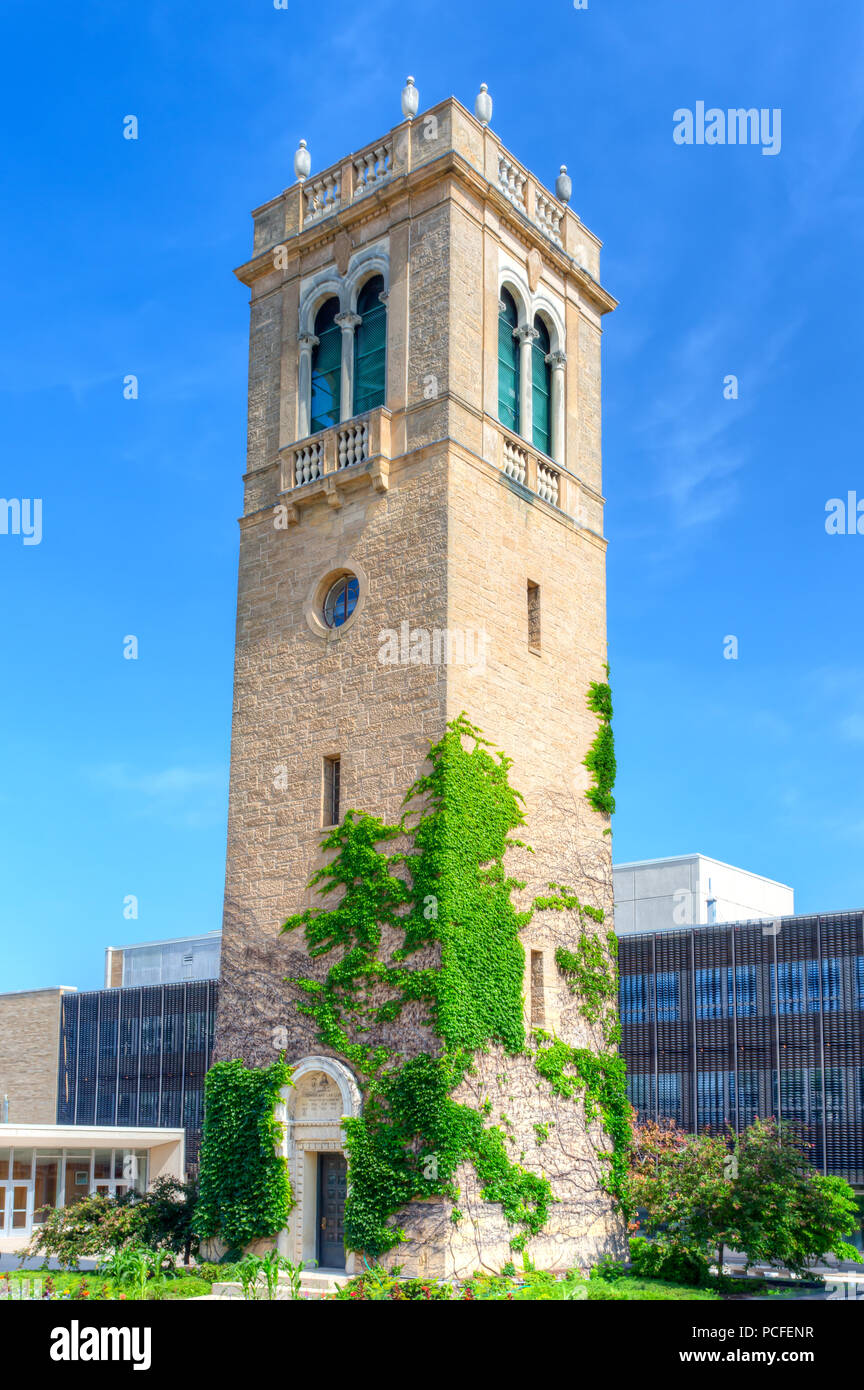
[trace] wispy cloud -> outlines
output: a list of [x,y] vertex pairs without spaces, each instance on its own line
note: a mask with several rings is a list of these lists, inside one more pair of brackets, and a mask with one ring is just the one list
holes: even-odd
[[118,794],[127,808],[134,814],[162,819],[173,827],[192,828],[211,826],[224,817],[227,804],[227,785],[228,773],[226,767],[198,767],[178,765],[154,771],[143,771],[122,763],[110,763],[86,770],[89,780],[109,792]]

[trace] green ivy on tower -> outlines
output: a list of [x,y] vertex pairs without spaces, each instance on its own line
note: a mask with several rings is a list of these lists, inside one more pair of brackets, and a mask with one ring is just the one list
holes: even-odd
[[[518,935],[533,914],[515,910],[511,892],[526,885],[506,875],[506,849],[523,843],[512,835],[524,822],[520,796],[509,785],[510,758],[494,752],[463,713],[430,750],[431,771],[410,788],[397,826],[353,810],[321,843],[335,855],[310,881],[324,895],[341,891],[334,908],[310,908],[286,921],[283,931],[303,930],[313,959],[339,952],[323,979],[297,978],[300,1010],[315,1020],[320,1041],[351,1063],[364,1091],[364,1115],[344,1121],[350,1180],[345,1215],[346,1246],[377,1258],[406,1238],[391,1218],[413,1198],[443,1195],[458,1203],[456,1172],[464,1162],[474,1165],[485,1200],[499,1203],[513,1231],[511,1246],[518,1251],[545,1226],[554,1197],[548,1179],[508,1159],[503,1129],[483,1123],[485,1112],[455,1101],[452,1094],[473,1068],[475,1055],[496,1044],[512,1055],[529,1054],[554,1091],[568,1100],[582,1095],[587,1119],[600,1118],[614,1145],[607,1186],[626,1205],[622,1155],[629,1133],[623,1062],[613,1053],[601,1057],[537,1035],[538,1050],[530,1048],[523,1022],[524,951]],[[377,1026],[396,1020],[409,1003],[418,1003],[439,1044],[434,1050],[407,1058],[370,1040]],[[538,900],[537,906],[572,906],[576,896],[558,888],[556,900]],[[421,951],[436,964],[416,962]],[[398,839],[410,848],[391,848]]]

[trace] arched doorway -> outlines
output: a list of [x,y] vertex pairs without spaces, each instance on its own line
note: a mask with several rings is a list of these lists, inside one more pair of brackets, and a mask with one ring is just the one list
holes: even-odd
[[361,1108],[360,1090],[349,1068],[332,1058],[313,1056],[302,1059],[293,1070],[291,1086],[284,1088],[278,1118],[284,1125],[284,1148],[296,1203],[287,1228],[278,1239],[278,1250],[294,1263],[314,1261],[320,1269],[353,1272],[354,1257],[344,1250],[344,1210],[347,1193],[347,1163],[344,1148],[343,1118],[358,1116]]

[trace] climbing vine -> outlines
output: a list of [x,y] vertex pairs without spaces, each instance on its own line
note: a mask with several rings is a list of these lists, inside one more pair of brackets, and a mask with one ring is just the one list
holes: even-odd
[[[340,890],[334,907],[309,907],[283,924],[286,932],[303,929],[311,957],[333,959],[323,978],[296,978],[299,1010],[315,1020],[319,1040],[350,1062],[364,1087],[364,1115],[344,1121],[349,1170],[344,1231],[348,1247],[378,1257],[406,1238],[391,1218],[412,1199],[443,1194],[456,1204],[452,1220],[460,1220],[456,1172],[462,1164],[473,1164],[485,1200],[498,1203],[512,1229],[511,1246],[518,1251],[545,1226],[554,1197],[548,1179],[509,1159],[505,1121],[488,1125],[489,1098],[476,1109],[453,1099],[454,1092],[473,1070],[475,1055],[497,1044],[511,1055],[531,1053],[523,1022],[524,951],[518,935],[533,913],[516,911],[511,894],[526,885],[508,875],[503,864],[507,848],[524,843],[512,836],[524,822],[521,799],[508,782],[511,761],[489,745],[462,714],[429,751],[430,772],[409,788],[398,825],[353,810],[321,843],[333,856],[311,879],[323,896]],[[408,1005],[436,1036],[435,1050],[406,1056],[372,1040],[382,1026],[397,1020]],[[611,1102],[604,1101],[596,1113],[612,1115]]]
[[604,1041],[609,1046],[617,1046],[621,1038],[618,1004],[617,938],[613,930],[606,931],[604,938],[585,928],[585,918],[601,925],[605,919],[604,911],[581,902],[573,890],[562,885],[549,884],[553,896],[536,898],[535,907],[540,909],[571,910],[577,913],[582,928],[575,952],[563,947],[555,948],[556,965],[567,980],[570,992],[580,1000],[579,1012],[591,1025],[600,1024]]
[[294,1201],[286,1164],[275,1150],[282,1133],[274,1112],[283,1086],[290,1084],[291,1068],[281,1059],[265,1069],[248,1068],[239,1060],[215,1063],[205,1078],[205,1114],[200,1164],[199,1195],[194,1218],[194,1229],[201,1238],[219,1236],[230,1247],[240,1248],[253,1241],[276,1234],[284,1228]]
[[598,731],[584,760],[584,764],[590,771],[592,780],[585,797],[596,811],[611,816],[615,810],[613,791],[616,777],[616,761],[614,747],[614,737],[611,725],[613,711],[610,685],[608,683],[609,669],[606,665],[607,683],[591,682],[587,699],[588,708],[597,715],[599,722]]
[[600,1119],[612,1142],[612,1150],[599,1156],[608,1167],[603,1185],[616,1200],[626,1216],[632,1214],[628,1182],[628,1157],[632,1139],[631,1109],[626,1092],[626,1063],[618,1053],[603,1053],[573,1047],[541,1030],[535,1030],[533,1035],[538,1045],[534,1057],[537,1070],[547,1081],[555,1093],[566,1099],[582,1098],[587,1122]]

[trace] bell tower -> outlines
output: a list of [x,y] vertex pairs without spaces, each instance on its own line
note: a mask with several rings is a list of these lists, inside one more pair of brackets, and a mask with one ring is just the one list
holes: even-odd
[[[401,125],[331,168],[313,175],[304,143],[296,158],[297,183],[254,211],[253,257],[236,272],[251,294],[247,468],[240,545],[229,821],[217,1055],[263,1067],[283,1050],[301,1077],[287,1111],[287,1152],[298,1204],[281,1243],[293,1258],[318,1259],[314,1211],[333,1170],[337,1226],[342,1116],[361,1112],[365,1098],[348,1062],[322,1043],[310,1018],[298,1012],[286,978],[314,970],[298,933],[280,935],[283,921],[317,901],[309,877],[325,860],[320,840],[353,807],[398,822],[403,795],[427,765],[428,750],[461,711],[513,760],[509,779],[524,798],[526,850],[508,850],[508,871],[524,882],[523,904],[563,883],[612,919],[610,822],[585,799],[590,779],[584,761],[599,724],[586,699],[590,685],[605,680],[606,638],[600,395],[601,319],[616,303],[600,285],[599,242],[569,207],[570,183],[563,169],[554,195],[505,148],[489,126],[492,104],[484,90],[473,114],[452,98],[419,115],[411,80]],[[529,1246],[532,1259],[552,1269],[583,1262],[617,1243],[621,1229],[588,1139],[596,1123],[575,1106],[570,1120],[557,1112],[526,1058],[505,1058],[494,1048],[478,1057],[471,1088],[501,1076],[514,1159],[549,1176],[557,1199],[547,1227]],[[409,1239],[393,1256],[410,1272],[454,1274],[511,1259],[506,1224],[470,1173],[464,1177],[461,1226],[451,1224],[453,1202],[419,1201],[399,1217]],[[556,960],[556,948],[575,942],[580,929],[569,911],[539,910],[523,932],[525,1024],[590,1049],[593,1035]]]

